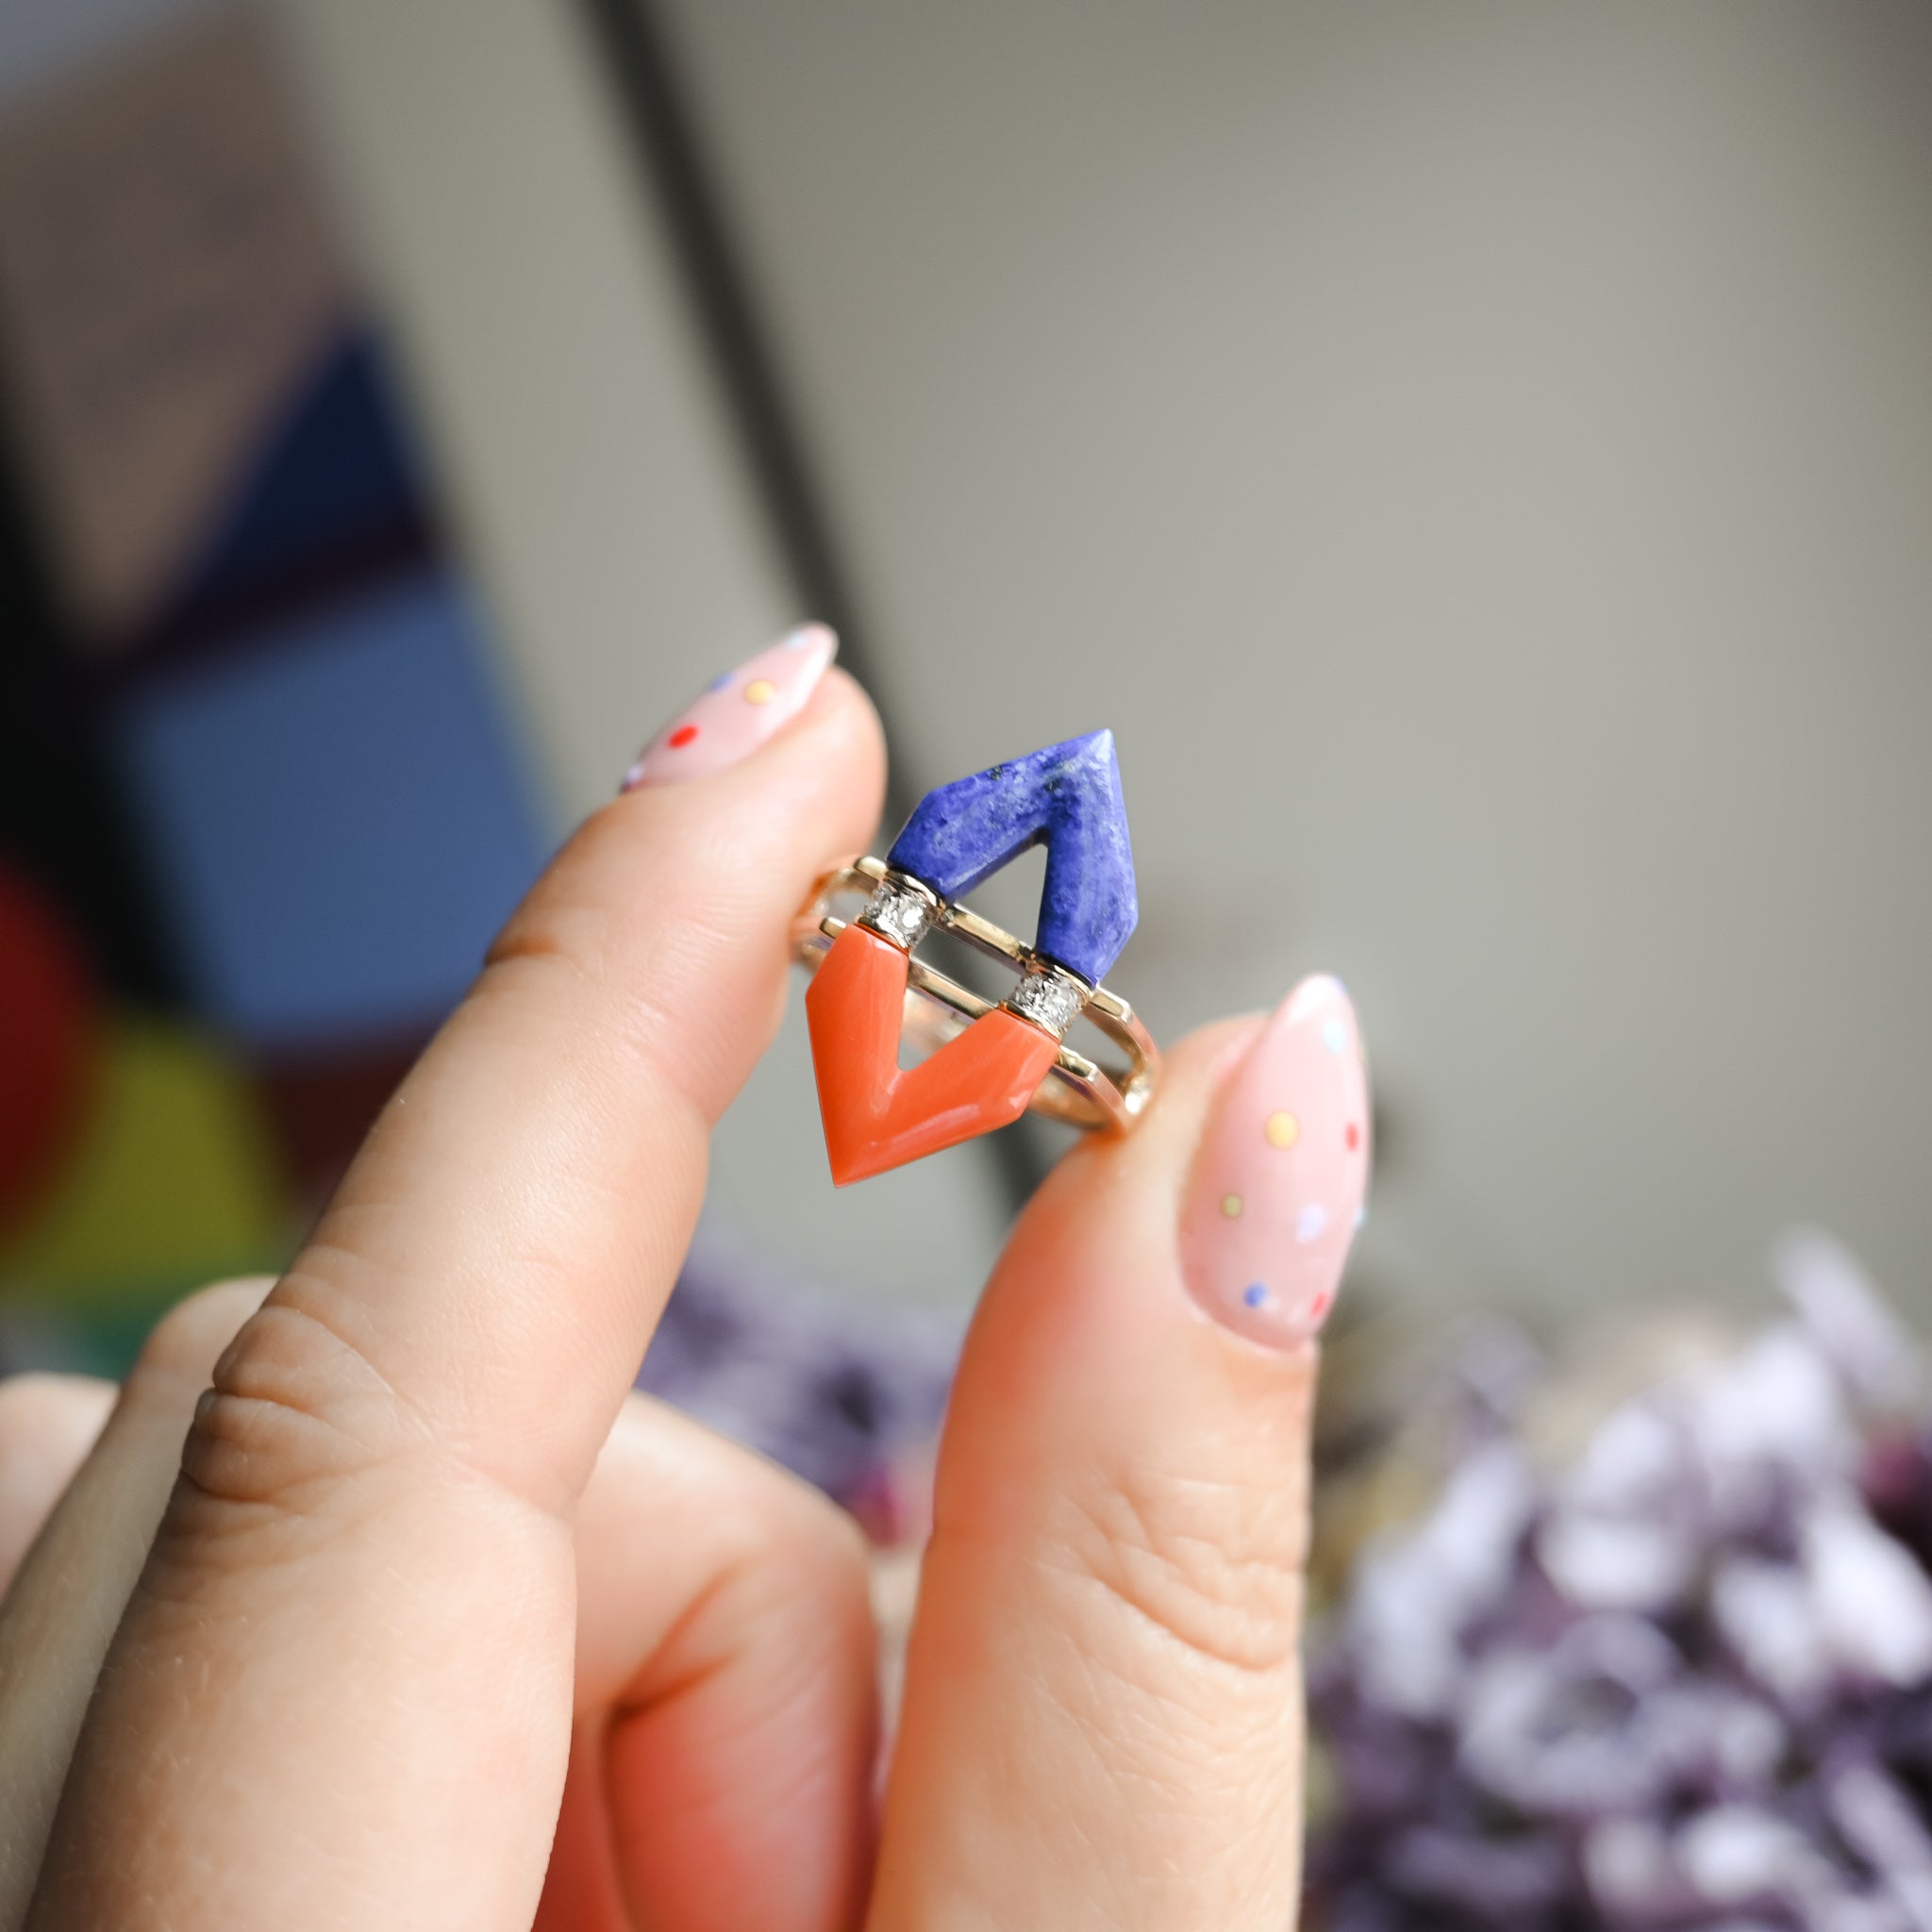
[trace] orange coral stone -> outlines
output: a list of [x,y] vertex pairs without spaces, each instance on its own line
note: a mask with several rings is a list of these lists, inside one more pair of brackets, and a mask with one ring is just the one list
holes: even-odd
[[996,1008],[913,1070],[897,1065],[908,962],[905,952],[857,923],[841,932],[808,989],[806,1004],[822,1116],[833,1180],[841,1188],[1017,1120],[1058,1054],[1058,1043],[1042,1028]]

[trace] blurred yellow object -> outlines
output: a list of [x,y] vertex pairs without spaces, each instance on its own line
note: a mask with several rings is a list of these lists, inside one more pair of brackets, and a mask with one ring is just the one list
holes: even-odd
[[30,1299],[81,1317],[153,1303],[208,1278],[275,1266],[290,1242],[291,1213],[256,1101],[242,1073],[200,1036],[182,1026],[123,1015],[109,1023],[91,1115],[81,1127],[72,1158],[28,1222],[0,1254],[0,1292],[16,1301]]

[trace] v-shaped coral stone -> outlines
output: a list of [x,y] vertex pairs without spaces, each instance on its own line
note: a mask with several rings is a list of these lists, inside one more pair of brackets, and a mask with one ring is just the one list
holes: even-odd
[[907,953],[866,927],[854,923],[840,933],[807,990],[806,1007],[824,1128],[834,1184],[841,1187],[936,1152],[1018,1119],[1058,1054],[1058,1043],[1048,1032],[1000,1008],[988,1012],[916,1068],[901,1071],[897,1062],[909,963]]

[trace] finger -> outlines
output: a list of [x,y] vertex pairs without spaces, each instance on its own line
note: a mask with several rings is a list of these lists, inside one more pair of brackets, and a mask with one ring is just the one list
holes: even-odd
[[568,1770],[543,1887],[531,1932],[633,1932],[634,1924],[625,1902],[614,1853],[609,1804],[606,1788],[601,1726],[579,1724],[574,1732]]
[[102,1662],[166,1504],[190,1419],[220,1355],[272,1286],[266,1278],[220,1284],[180,1303],[157,1324],[117,1400],[111,1385],[62,1383],[71,1405],[70,1440],[106,1402],[113,1410],[42,1527],[0,1609],[0,1788],[9,1798],[0,1808],[0,1928],[17,1927],[25,1914],[77,1734]]
[[873,1926],[879,1932],[945,1924],[1276,1931],[1296,1922],[1300,1815],[1299,1628],[1307,1522],[1307,1441],[1319,1325],[1344,1259],[1366,1170],[1366,1097],[1351,1010],[1335,981],[1307,981],[1268,1024],[1221,1028],[1174,1054],[1163,1096],[1132,1138],[1086,1145],[1050,1178],[1021,1221],[972,1330],[941,1446],[935,1522],[909,1654],[904,1719],[889,1793]]
[[29,1373],[0,1381],[0,1598],[4,1598],[32,1541],[100,1433],[116,1396],[113,1383],[80,1375]]
[[547,1509],[574,1501],[608,1430],[688,1244],[703,1194],[708,1131],[772,1038],[783,1009],[791,916],[820,870],[868,836],[881,805],[884,765],[876,718],[857,686],[835,672],[789,728],[729,769],[631,791],[593,817],[566,846],[496,940],[485,973],[380,1117],[317,1232],[219,1378],[221,1391],[289,1405],[313,1392],[352,1446],[400,1447],[425,1432],[491,1479]]
[[[583,1503],[578,1530],[577,1752],[548,1890],[550,1924],[596,1925],[595,1891],[609,1888],[652,1932],[840,1932],[857,1923],[870,1857],[876,1665],[862,1542],[852,1521],[807,1485],[670,1409],[633,1397],[601,1455]],[[598,1824],[608,1845],[608,1878],[599,1879]]]
[[[509,924],[479,982],[385,1110],[308,1249],[222,1359],[191,1432],[178,1484],[77,1747],[36,1907],[47,1924],[120,1923],[141,1911],[199,1924],[527,1925],[537,1900],[568,1755],[575,1578],[571,1519],[686,1247],[702,1194],[707,1132],[777,1025],[791,914],[824,864],[862,841],[879,808],[883,762],[876,722],[858,689],[834,673],[791,723],[727,770],[629,792],[583,826]],[[108,1835],[126,1851],[109,1862],[92,1855]],[[306,1823],[292,1845],[284,1823],[292,1806]],[[192,1749],[164,1748],[188,1726]]]

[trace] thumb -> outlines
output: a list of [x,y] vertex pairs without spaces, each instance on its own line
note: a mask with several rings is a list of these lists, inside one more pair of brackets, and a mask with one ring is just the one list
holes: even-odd
[[1337,981],[1306,980],[1269,1021],[1213,1028],[1174,1055],[1164,1095],[1133,1137],[1087,1144],[1062,1164],[1024,1215],[974,1322],[941,1449],[933,1538],[908,1660],[904,1723],[889,1790],[873,1932],[950,1925],[1278,1929],[1295,1922],[1300,1865],[1302,1730],[1299,1641],[1307,1529],[1308,1429],[1318,1359],[1312,1338],[1331,1304],[1363,1196],[1368,1157],[1367,1092],[1353,1009]]

